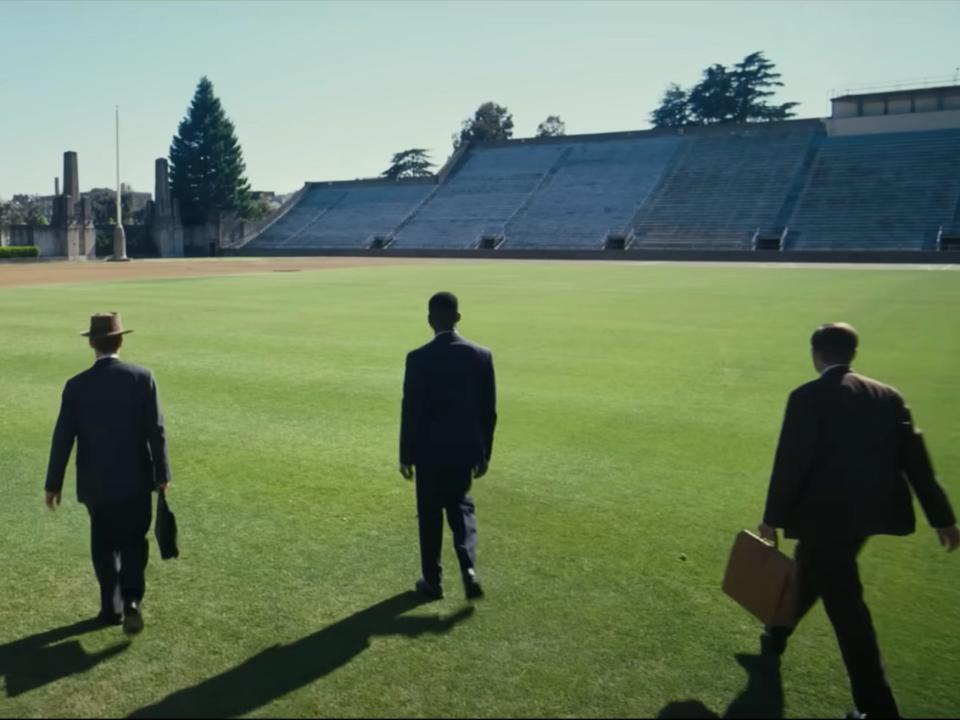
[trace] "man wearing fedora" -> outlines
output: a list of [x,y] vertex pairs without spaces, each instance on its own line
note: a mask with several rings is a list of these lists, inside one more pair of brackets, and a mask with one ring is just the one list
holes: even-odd
[[140,605],[145,591],[145,571],[148,555],[147,535],[152,517],[151,491],[165,488],[170,478],[163,420],[154,379],[149,370],[121,361],[118,354],[126,331],[117,312],[92,315],[87,337],[97,359],[92,367],[70,379],[63,390],[61,408],[54,432],[45,489],[47,506],[52,510],[60,503],[65,470],[76,439],[77,499],[87,507],[91,521],[91,550],[94,569],[100,588],[100,622],[116,625],[122,622],[124,631],[133,635],[144,628]]

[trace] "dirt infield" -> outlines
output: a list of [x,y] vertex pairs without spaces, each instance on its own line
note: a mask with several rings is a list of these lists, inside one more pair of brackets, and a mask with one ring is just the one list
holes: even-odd
[[[126,263],[115,263],[103,261],[0,261],[0,288],[32,285],[105,282],[146,279],[166,279],[275,272],[318,271],[360,267],[420,264],[482,262],[488,258],[464,259],[444,258],[358,257],[343,256],[331,257],[304,257],[282,258],[245,257],[241,258],[209,258],[137,260]],[[713,267],[742,267],[796,269],[917,270],[960,271],[960,265],[844,263],[792,263],[623,260],[612,260],[602,262],[635,266],[674,265]],[[531,258],[527,260],[500,259],[495,262],[552,263],[567,264],[576,260]],[[591,259],[578,262],[596,262]]]
[[28,286],[32,285],[194,277],[308,270],[327,270],[362,266],[393,265],[428,262],[444,262],[419,259],[387,258],[305,257],[301,258],[210,258],[155,260],[139,260],[123,263],[99,261],[21,261],[0,263],[0,287]]

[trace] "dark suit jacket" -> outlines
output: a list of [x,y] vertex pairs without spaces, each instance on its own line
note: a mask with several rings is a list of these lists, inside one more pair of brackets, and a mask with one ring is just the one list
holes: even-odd
[[489,463],[497,418],[495,379],[491,352],[454,333],[441,333],[425,346],[408,353],[404,383],[400,440],[400,462],[407,465],[465,467]]
[[764,523],[784,529],[786,536],[810,541],[861,538],[876,534],[907,535],[916,530],[911,491],[911,486],[932,525],[938,528],[954,525],[955,517],[946,494],[935,478],[921,434],[914,427],[909,409],[896,389],[857,374],[847,367],[834,367],[821,377],[798,388],[789,397],[768,494]]
[[76,438],[77,444],[77,491],[79,501],[91,506],[124,501],[170,480],[163,418],[152,373],[145,369],[110,357],[95,362],[94,366],[69,380],[64,388],[60,412],[54,432],[45,489],[50,492],[61,492],[66,467]]

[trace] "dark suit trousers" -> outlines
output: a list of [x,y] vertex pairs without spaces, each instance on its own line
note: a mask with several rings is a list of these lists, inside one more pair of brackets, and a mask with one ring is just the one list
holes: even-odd
[[463,573],[475,566],[477,539],[475,506],[468,494],[472,483],[472,468],[454,468],[422,467],[418,465],[416,469],[416,490],[422,571],[424,579],[433,584],[440,584],[442,577],[441,556],[444,510],[453,536],[454,547]]
[[91,522],[91,551],[94,569],[100,586],[102,611],[114,612],[113,600],[118,586],[123,601],[141,601],[145,592],[145,573],[148,557],[148,545],[146,537],[150,527],[152,516],[152,494],[146,493],[133,499],[111,504],[88,506]]
[[899,711],[883,667],[880,652],[870,613],[864,601],[857,563],[857,557],[866,540],[813,544],[803,541],[797,544],[795,553],[798,571],[798,622],[820,598],[835,631],[850,681],[852,693],[857,709],[871,718],[898,718]]

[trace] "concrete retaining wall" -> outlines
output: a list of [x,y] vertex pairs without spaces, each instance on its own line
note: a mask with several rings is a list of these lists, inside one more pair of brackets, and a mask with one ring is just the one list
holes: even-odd
[[278,257],[328,256],[333,257],[391,257],[414,258],[489,259],[605,260],[626,261],[759,262],[804,263],[868,263],[891,264],[960,264],[960,252],[877,251],[873,252],[833,251],[758,251],[652,250],[637,251],[575,250],[431,250],[362,250],[352,249],[319,251],[305,250],[259,250],[255,252],[239,251],[235,252],[225,251],[223,255]]

